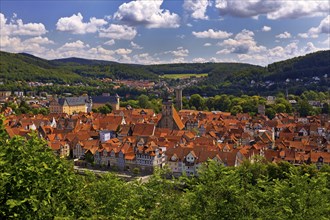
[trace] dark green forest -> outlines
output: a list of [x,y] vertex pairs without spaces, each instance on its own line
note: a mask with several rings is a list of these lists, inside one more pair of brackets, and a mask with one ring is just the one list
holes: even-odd
[[238,167],[226,167],[211,161],[201,168],[198,177],[189,178],[184,176],[177,179],[171,178],[166,169],[156,171],[147,183],[142,183],[137,181],[125,182],[112,173],[99,176],[89,173],[82,175],[74,173],[72,162],[56,157],[48,147],[47,143],[33,134],[27,139],[16,136],[9,140],[1,121],[0,135],[0,219],[216,219],[329,219],[330,213],[330,166],[324,165],[319,171],[315,165],[304,165],[296,167],[284,162],[276,164],[266,162],[260,157],[255,158],[255,164],[247,161]]
[[[287,89],[290,94],[299,95],[306,90],[311,90],[319,92],[326,92],[330,86],[329,76],[330,70],[330,50],[317,52],[271,64],[265,67],[240,63],[195,63],[148,65],[124,64],[109,61],[89,60],[77,58],[72,58],[53,60],[46,60],[27,54],[15,54],[4,52],[0,52],[0,78],[4,83],[0,89],[12,89],[19,88],[25,90],[29,90],[25,82],[35,81],[44,82],[51,82],[61,87],[57,89],[49,88],[43,88],[50,92],[63,91],[76,93],[76,89],[82,92],[92,92],[93,88],[97,88],[98,93],[105,91],[113,92],[113,85],[108,83],[103,83],[99,80],[104,78],[119,79],[128,79],[137,80],[146,79],[155,81],[166,80],[159,77],[165,74],[204,73],[209,75],[196,84],[185,88],[184,95],[190,95],[195,93],[207,96],[213,96],[221,94],[240,96],[244,94],[249,95],[273,95],[279,92],[283,92]],[[169,84],[175,86],[180,84],[180,80],[168,80]],[[79,84],[83,84],[81,89],[79,86],[72,86],[68,88],[61,86],[67,84]],[[126,93],[123,90],[118,92]],[[20,81],[20,86],[16,83]]]

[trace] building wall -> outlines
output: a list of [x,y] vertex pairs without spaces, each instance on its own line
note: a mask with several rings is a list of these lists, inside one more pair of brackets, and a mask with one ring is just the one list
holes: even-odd
[[86,113],[86,105],[82,105],[72,106],[64,105],[63,108],[63,113],[66,113],[72,115],[70,114],[82,112]]
[[0,91],[0,97],[9,97],[11,95],[11,91]]

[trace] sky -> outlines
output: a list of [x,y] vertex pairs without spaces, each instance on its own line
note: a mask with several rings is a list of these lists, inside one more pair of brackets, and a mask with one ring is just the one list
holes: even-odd
[[16,53],[26,52],[45,59],[55,59],[71,57],[114,61],[124,63],[151,64],[167,63],[214,62],[232,62],[249,63],[264,66],[274,62],[330,48],[330,0],[324,0],[176,0],[136,0],[132,1],[112,0],[81,0],[36,1],[20,0],[0,0],[0,50]]

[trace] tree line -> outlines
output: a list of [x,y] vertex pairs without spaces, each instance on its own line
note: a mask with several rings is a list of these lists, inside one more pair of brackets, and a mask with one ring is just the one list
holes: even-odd
[[[287,97],[282,93],[278,93],[275,97],[274,103],[267,102],[267,98],[259,96],[250,96],[246,95],[238,96],[222,94],[211,97],[203,97],[199,94],[194,94],[189,97],[184,96],[182,101],[183,109],[187,109],[203,111],[217,111],[230,112],[234,115],[241,113],[249,113],[250,115],[254,115],[258,114],[258,105],[265,105],[265,113],[270,119],[274,118],[276,113],[292,113],[297,112],[302,116],[322,114],[330,114],[330,107],[328,102],[329,93],[325,92],[305,91],[302,95],[296,96],[291,94]],[[134,99],[125,100],[120,103],[122,107],[130,106],[133,108],[151,108],[158,114],[161,110],[161,105],[162,101],[160,98],[149,96],[143,94]],[[307,101],[319,101],[322,107],[314,107]],[[172,97],[174,102],[176,97]],[[293,101],[292,104],[289,100]]]

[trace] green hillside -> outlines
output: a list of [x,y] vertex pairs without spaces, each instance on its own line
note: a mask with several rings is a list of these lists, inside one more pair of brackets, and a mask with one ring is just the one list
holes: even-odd
[[0,78],[11,81],[32,81],[55,82],[61,84],[68,82],[77,81],[81,79],[79,75],[74,73],[71,71],[56,65],[49,61],[42,59],[26,54],[15,54],[4,52],[0,52]]
[[[52,82],[55,84],[66,84],[83,83],[96,86],[100,85],[99,80],[103,78],[141,80],[139,79],[160,80],[167,80],[170,86],[182,85],[184,77],[178,77],[179,74],[203,74],[208,76],[199,79],[197,83],[191,84],[185,88],[184,93],[187,95],[198,93],[203,95],[212,96],[223,93],[235,95],[240,95],[245,94],[252,95],[256,94],[265,95],[270,95],[285,91],[288,87],[289,93],[296,94],[301,94],[304,90],[327,91],[330,86],[330,83],[326,76],[330,74],[330,50],[322,51],[271,64],[266,67],[240,63],[194,63],[147,65],[123,64],[110,61],[91,60],[78,58],[71,58],[52,60],[46,60],[27,54],[15,54],[4,52],[0,52],[0,80],[9,82],[26,81]],[[162,77],[172,75],[176,77]]]

